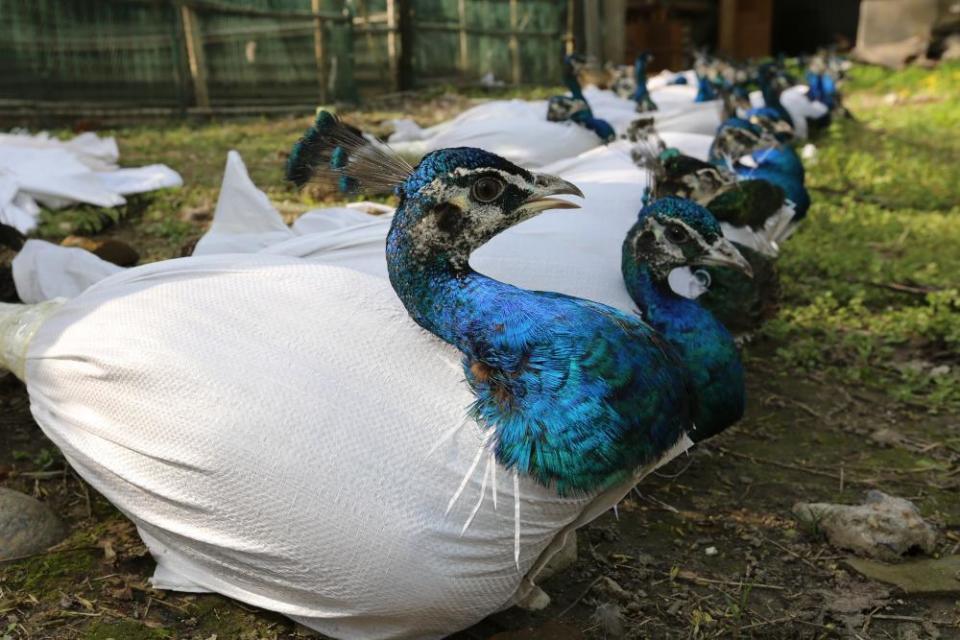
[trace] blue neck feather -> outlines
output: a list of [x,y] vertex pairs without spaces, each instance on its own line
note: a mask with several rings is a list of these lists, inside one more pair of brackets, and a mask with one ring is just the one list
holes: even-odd
[[697,77],[698,81],[698,90],[695,98],[695,102],[702,102],[714,100],[717,98],[716,92],[711,82],[707,77],[698,75]]
[[565,86],[571,93],[574,98],[585,100],[573,63],[569,56],[564,60],[563,75],[563,82]]
[[630,97],[636,101],[649,96],[647,85],[647,59],[645,55],[639,55],[635,62],[635,76],[636,88],[634,94]]
[[[602,305],[558,294],[526,291],[473,272],[468,263],[470,248],[462,243],[463,234],[450,233],[439,239],[422,235],[436,232],[433,217],[439,208],[452,205],[420,191],[441,173],[429,167],[443,162],[442,154],[456,152],[458,168],[468,154],[479,150],[444,150],[426,157],[399,191],[402,197],[385,244],[390,282],[413,319],[425,329],[463,352],[464,375],[477,398],[469,411],[482,427],[495,430],[494,449],[498,462],[555,489],[562,495],[599,490],[626,479],[633,470],[656,459],[679,439],[689,425],[688,372],[677,363],[647,326],[632,316]],[[460,212],[469,225],[468,212]]]
[[758,112],[781,119],[793,125],[792,119],[780,100],[780,92],[773,85],[771,81],[766,75],[762,75],[759,82],[765,106],[770,111],[762,112]]
[[656,277],[648,265],[635,259],[625,244],[622,267],[626,288],[647,322],[662,335],[680,354],[683,361],[691,371],[696,399],[693,415],[694,427],[689,436],[698,442],[717,434],[741,419],[745,408],[744,376],[740,357],[732,337],[725,327],[696,302],[678,295],[671,290],[665,278]]
[[736,166],[736,173],[744,179],[762,179],[781,187],[787,196],[796,206],[796,213],[793,220],[797,221],[805,217],[812,201],[805,186],[805,173],[802,162],[794,150],[788,146],[780,146],[754,152],[750,154],[758,166],[754,167]]

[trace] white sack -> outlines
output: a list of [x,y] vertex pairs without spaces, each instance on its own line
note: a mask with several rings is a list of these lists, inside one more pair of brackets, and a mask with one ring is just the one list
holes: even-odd
[[[86,133],[66,142],[55,139],[44,133],[34,135],[16,133],[0,135],[0,221],[28,234],[36,227],[36,218],[39,212],[38,202],[52,210],[76,203],[84,203],[102,207],[112,207],[126,203],[123,196],[169,187],[182,186],[182,179],[174,170],[160,164],[139,168],[118,169],[116,163],[119,156],[114,138],[100,138],[92,133]],[[10,185],[16,189],[10,194]]]
[[[623,284],[620,264],[623,239],[638,215],[649,176],[632,163],[629,144],[621,141],[545,167],[545,172],[554,173],[577,184],[586,194],[582,209],[550,211],[502,233],[475,253],[470,261],[476,270],[511,284],[537,290],[557,291],[602,302],[629,312],[636,309]],[[386,279],[385,240],[391,221],[390,215],[367,216],[356,211],[360,208],[390,209],[373,203],[356,203],[344,208],[319,209],[304,214],[290,230],[264,193],[253,185],[237,152],[230,152],[213,224],[196,248],[195,255],[265,252],[350,268]],[[16,258],[12,266],[20,298],[33,302],[55,296],[72,298],[117,268],[88,253],[83,260],[72,254],[54,255],[66,249],[46,246],[43,260]],[[683,296],[698,289],[690,282],[673,286]],[[687,148],[703,142],[694,134],[683,134]],[[684,141],[663,135],[669,145]],[[683,282],[676,275],[671,282]]]
[[[604,495],[565,499],[523,477],[514,493],[513,475],[487,457],[479,427],[470,421],[445,440],[451,429],[461,424],[473,397],[463,379],[459,353],[420,329],[410,320],[386,279],[284,257],[227,255],[174,260],[132,269],[102,281],[62,307],[38,329],[27,352],[26,379],[34,417],[79,474],[135,522],[159,564],[158,583],[214,591],[288,616],[336,638],[438,638],[474,623],[527,592],[521,579],[568,524],[583,524],[616,503],[632,485],[629,481]],[[515,500],[519,500],[520,554],[514,563]],[[447,516],[447,506],[465,477],[467,485]],[[670,456],[690,445],[685,438]],[[475,508],[475,520],[462,531]]]

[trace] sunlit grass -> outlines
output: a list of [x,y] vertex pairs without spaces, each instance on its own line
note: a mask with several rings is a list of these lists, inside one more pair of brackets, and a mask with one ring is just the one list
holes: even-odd
[[846,99],[857,120],[836,122],[818,143],[820,154],[807,171],[814,204],[804,228],[788,241],[780,261],[784,298],[780,316],[765,327],[765,334],[774,339],[779,356],[789,366],[827,371],[846,381],[885,389],[900,399],[936,410],[960,408],[960,145],[955,138],[960,121],[960,96],[950,83],[960,79],[960,65],[953,64],[932,71],[912,69],[897,73],[871,67],[855,68]]

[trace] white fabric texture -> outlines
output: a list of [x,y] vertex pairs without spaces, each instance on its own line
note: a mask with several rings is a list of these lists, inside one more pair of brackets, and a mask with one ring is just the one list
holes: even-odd
[[[550,211],[502,233],[476,252],[470,260],[475,269],[500,280],[531,289],[557,291],[595,300],[630,312],[636,309],[623,284],[620,264],[622,243],[642,206],[642,196],[649,175],[632,164],[629,144],[622,141],[553,164],[543,169],[576,183],[586,195],[579,210]],[[229,153],[223,184],[210,231],[199,242],[194,255],[264,252],[350,268],[386,279],[384,244],[391,221],[390,215],[368,216],[359,210],[384,209],[383,205],[356,203],[345,208],[320,209],[304,214],[290,230],[265,195],[252,184],[238,154]],[[89,253],[31,241],[13,263],[14,279],[22,301],[36,302],[54,297],[72,297],[119,269]],[[703,136],[695,134],[663,134],[666,142],[690,149],[704,146]],[[677,275],[670,280],[674,290],[684,296],[703,289]]]
[[86,133],[65,142],[52,138],[47,134],[0,134],[0,222],[14,227],[26,234],[36,227],[40,204],[54,210],[78,202],[104,207],[117,206],[125,202],[123,196],[169,187],[182,186],[182,179],[175,171],[161,164],[121,169],[116,166],[119,154],[114,138],[99,138],[96,134]]
[[[804,140],[808,137],[809,131],[808,119],[816,119],[825,115],[830,110],[826,105],[818,101],[812,101],[807,97],[808,87],[804,85],[795,85],[784,90],[780,95],[781,103],[790,116],[793,122],[794,134],[797,139]],[[755,90],[750,93],[749,97],[752,107],[761,108],[766,106],[761,92]]]
[[[602,141],[592,132],[571,122],[547,122],[546,117],[547,101],[524,101],[515,99],[486,102],[471,108],[448,121],[423,129],[410,119],[393,120],[395,130],[388,140],[390,147],[413,162],[431,151],[446,147],[473,146],[498,154],[524,167],[540,169],[563,159],[574,157],[600,145]],[[611,91],[589,86],[583,91],[595,116],[608,121],[619,135],[624,135],[632,122],[640,117],[653,117],[660,133],[689,133],[713,136],[721,123],[721,101],[694,103],[696,89],[683,86],[667,86],[651,93],[660,108],[655,112],[637,114],[635,102],[621,97]]]
[[118,272],[123,271],[121,267],[114,265],[83,249],[56,245],[40,240],[28,240],[12,262],[12,274],[19,298],[26,303],[36,303],[60,297],[67,298],[74,297],[95,283]]
[[[597,516],[629,492],[631,481],[597,497],[564,498],[522,477],[514,492],[513,474],[493,462],[478,425],[463,420],[472,396],[464,381],[458,353],[412,323],[386,280],[345,269],[284,257],[227,255],[179,259],[133,269],[102,281],[62,307],[38,329],[27,352],[26,377],[34,417],[72,465],[92,485],[135,522],[159,564],[158,584],[213,591],[287,615],[337,639],[438,638],[467,626],[521,597],[530,585],[521,579],[565,528]],[[519,499],[520,559],[514,564],[514,501]],[[467,483],[447,515],[445,511],[465,477]],[[669,455],[673,456],[690,445],[685,438]]]
[[400,154],[412,160],[418,159],[428,152],[443,148],[463,146],[477,147],[497,154],[524,167],[537,169],[560,159],[576,155],[601,144],[601,139],[594,133],[571,122],[550,122],[546,120],[547,101],[504,100],[480,104],[462,113],[452,120],[420,130],[409,120],[401,121],[400,128],[388,140],[391,147]]

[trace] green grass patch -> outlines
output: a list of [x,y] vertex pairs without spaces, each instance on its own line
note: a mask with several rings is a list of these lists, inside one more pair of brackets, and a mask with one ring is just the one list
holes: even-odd
[[[846,102],[858,119],[837,121],[820,141],[817,161],[808,167],[808,185],[815,203],[802,229],[786,243],[780,262],[784,299],[780,315],[763,329],[775,342],[779,356],[787,365],[808,369],[825,369],[848,383],[881,388],[899,399],[937,411],[960,408],[960,147],[950,137],[960,124],[960,98],[947,81],[960,80],[960,65],[952,64],[931,71],[916,69],[894,72],[871,67],[855,68]],[[880,91],[896,91],[897,100],[885,100]]]

